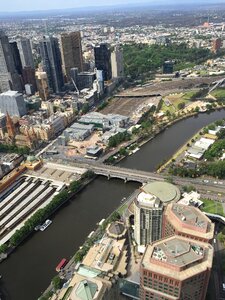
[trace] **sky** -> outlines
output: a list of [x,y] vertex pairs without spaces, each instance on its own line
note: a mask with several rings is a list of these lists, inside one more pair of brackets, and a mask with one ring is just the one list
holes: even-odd
[[[101,6],[122,4],[126,4],[133,3],[131,4],[152,3],[159,4],[163,3],[167,4],[171,1],[171,2],[176,3],[180,5],[181,3],[196,2],[196,0],[139,0],[81,0],[25,0],[0,0],[0,12],[24,11],[41,10],[56,9],[73,8],[80,7],[97,6]],[[218,2],[222,2],[225,0],[205,0],[205,2],[215,3]]]

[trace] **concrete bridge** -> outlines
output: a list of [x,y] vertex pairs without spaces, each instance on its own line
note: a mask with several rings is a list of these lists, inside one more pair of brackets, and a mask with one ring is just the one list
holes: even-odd
[[164,180],[163,176],[155,173],[142,171],[133,169],[122,168],[114,166],[102,164],[91,164],[86,168],[92,171],[97,175],[99,175],[106,176],[108,179],[113,178],[119,178],[125,181],[125,182],[129,181],[133,181],[142,183],[146,183],[152,181],[160,180]]
[[[67,171],[69,167],[74,173],[74,170],[80,169],[80,171],[84,170],[88,170],[92,171],[97,175],[106,176],[108,179],[113,178],[118,178],[124,180],[125,182],[132,181],[141,183],[145,183],[155,181],[165,181],[166,175],[157,174],[157,173],[143,171],[134,169],[124,168],[119,167],[96,162],[95,161],[85,162],[74,162],[68,161],[66,166],[65,161],[59,162],[59,160],[57,164],[51,162],[51,168],[59,168],[59,164],[60,162],[60,169],[63,169],[63,165]],[[217,201],[225,202],[225,180],[215,181],[213,179],[209,180],[205,180],[201,178],[186,178],[171,176],[173,183],[179,186],[186,186],[190,185],[194,186],[197,190],[205,195],[210,198],[214,195],[217,195]]]

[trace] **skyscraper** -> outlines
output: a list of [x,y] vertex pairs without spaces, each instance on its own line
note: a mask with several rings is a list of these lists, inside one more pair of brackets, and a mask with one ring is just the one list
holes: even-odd
[[10,42],[10,46],[15,67],[18,74],[22,75],[22,66],[20,54],[18,48],[18,46],[16,42]]
[[[162,235],[162,225],[163,211],[165,206],[171,202],[179,200],[180,196],[180,192],[178,188],[171,184],[164,182],[155,182],[153,183],[149,183],[145,185],[140,188],[140,192],[134,201],[134,237],[136,241],[139,246],[145,246],[148,244],[160,239]],[[139,251],[143,252],[142,247],[139,247]]]
[[79,31],[76,32],[66,33],[61,34],[61,46],[62,60],[63,70],[69,81],[70,77],[70,70],[73,68],[78,68],[78,71],[81,72],[83,71],[83,58],[82,53],[81,36]]
[[9,42],[8,38],[4,33],[3,31],[0,31],[0,91],[3,92],[7,91],[12,89],[15,90],[21,91],[22,88],[19,74],[16,71],[14,60]]
[[140,300],[153,299],[182,300],[186,299],[199,300],[204,300],[206,296],[207,288],[211,271],[213,259],[213,248],[210,244],[179,236],[171,236],[173,237],[166,238],[147,246],[141,262],[140,273]]
[[59,46],[58,39],[53,37],[44,37],[42,41],[40,41],[40,52],[42,60],[43,65],[43,69],[47,74],[49,88],[53,91],[51,92],[57,93],[61,92],[63,89],[64,82],[63,81],[63,77],[61,61],[61,56]]
[[29,67],[34,68],[34,63],[31,46],[30,41],[30,40],[26,38],[23,38],[19,40],[17,44],[18,44],[18,47],[20,54],[22,65],[23,69],[25,67]]
[[27,112],[27,110],[25,102],[22,94],[21,94],[16,91],[6,91],[8,92],[1,93],[0,96],[0,111],[5,114],[7,114],[7,113],[11,116],[18,116],[20,117],[26,114]]
[[111,79],[112,78],[111,59],[111,51],[106,44],[101,44],[101,45],[94,48],[95,60],[95,66],[97,69],[98,70],[102,70],[103,72],[103,77],[104,81],[107,81]]
[[111,58],[112,72],[112,77],[115,78],[122,78],[124,75],[123,55],[123,54],[121,50],[117,45],[114,50],[111,54]]

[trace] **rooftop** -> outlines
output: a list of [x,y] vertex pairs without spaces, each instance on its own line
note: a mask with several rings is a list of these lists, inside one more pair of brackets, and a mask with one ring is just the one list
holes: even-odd
[[111,238],[109,238],[105,236],[89,250],[82,263],[86,266],[100,270],[106,272],[110,272],[117,271],[121,273],[122,274],[126,274],[126,251],[124,248],[125,243],[125,239],[115,240]]
[[9,96],[14,97],[12,96],[23,95],[18,92],[19,91],[14,91],[10,90],[8,91],[7,91],[3,93],[0,94],[2,96]]
[[164,203],[167,203],[173,201],[178,201],[180,198],[180,192],[179,188],[172,184],[165,182],[151,182],[141,187],[141,189],[144,193],[148,194],[153,195],[158,198],[158,199]]
[[194,236],[198,236],[199,238],[203,238],[209,240],[213,239],[214,231],[214,225],[207,216],[201,212],[198,208],[191,206],[182,205],[182,204],[173,203],[168,205],[166,209],[165,214],[172,225],[181,232]]
[[147,247],[142,260],[142,266],[146,269],[154,271],[152,272],[157,272],[163,275],[178,279],[179,280],[184,280],[208,269],[212,268],[213,252],[213,248],[210,244],[197,241],[191,239],[178,236],[173,236],[159,241],[147,246]]
[[117,239],[121,238],[125,235],[126,231],[126,229],[123,223],[121,222],[115,221],[117,222],[113,222],[109,224],[106,230],[107,234],[111,237],[117,238]]

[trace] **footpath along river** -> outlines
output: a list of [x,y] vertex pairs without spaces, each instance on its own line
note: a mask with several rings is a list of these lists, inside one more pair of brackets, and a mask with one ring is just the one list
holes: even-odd
[[[96,223],[111,213],[119,204],[122,198],[127,196],[133,192],[139,185],[138,183],[124,183],[123,181],[115,179],[109,181],[105,178],[99,177],[91,183],[70,202],[61,208],[54,216],[52,225],[45,231],[35,233],[28,239],[6,260],[0,264],[0,273],[3,277],[0,280],[0,298],[3,300],[36,300],[48,285],[52,277],[56,275],[55,268],[62,257],[70,258],[84,241],[88,234],[96,227]],[[193,134],[206,125],[214,121],[225,117],[225,110],[213,112],[209,114],[201,114],[197,117],[192,117],[181,121],[175,124],[157,136],[151,141],[142,146],[139,151],[120,162],[119,166],[124,167],[150,171],[154,171],[162,160],[168,158],[189,139]]]

